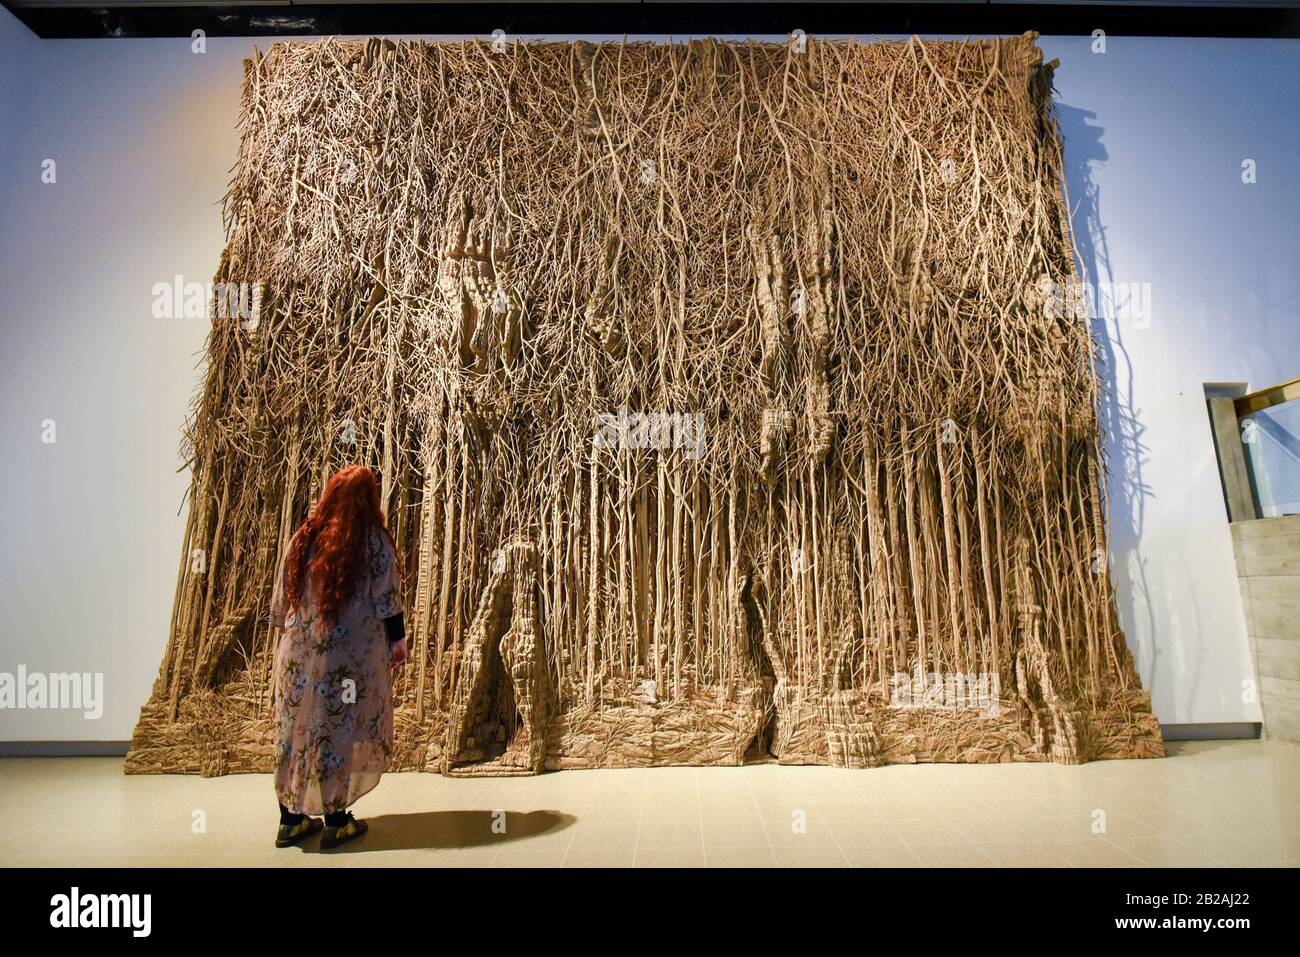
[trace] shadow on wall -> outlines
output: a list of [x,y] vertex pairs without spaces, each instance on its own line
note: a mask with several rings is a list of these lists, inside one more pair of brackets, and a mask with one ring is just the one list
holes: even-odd
[[[1140,548],[1147,501],[1153,494],[1143,475],[1148,453],[1138,409],[1134,407],[1132,361],[1125,347],[1123,324],[1115,319],[1113,299],[1100,291],[1117,289],[1101,214],[1100,189],[1091,176],[1093,165],[1109,158],[1102,140],[1104,129],[1095,124],[1095,112],[1057,103],[1058,124],[1065,144],[1063,165],[1074,234],[1075,254],[1082,281],[1093,291],[1089,299],[1091,331],[1097,347],[1097,362],[1101,388],[1098,406],[1109,513],[1109,540],[1111,555],[1125,557],[1112,566],[1120,621],[1148,688],[1154,686],[1160,656],[1155,644],[1156,622],[1147,570]],[[1142,628],[1137,627],[1139,614],[1145,617]]]

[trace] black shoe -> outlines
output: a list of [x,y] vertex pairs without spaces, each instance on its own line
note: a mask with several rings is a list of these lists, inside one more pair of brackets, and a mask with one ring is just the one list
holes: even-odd
[[355,819],[349,812],[346,823],[338,827],[325,826],[320,845],[322,850],[332,849],[357,838],[365,834],[369,827],[364,820]]
[[275,843],[276,848],[286,848],[295,845],[321,830],[324,824],[321,820],[309,816],[304,818],[296,824],[292,825],[283,824],[279,826]]

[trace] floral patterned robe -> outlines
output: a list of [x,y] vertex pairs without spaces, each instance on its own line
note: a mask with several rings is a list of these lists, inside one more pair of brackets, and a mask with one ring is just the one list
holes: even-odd
[[309,581],[297,608],[287,608],[284,568],[277,573],[271,609],[271,623],[284,629],[276,652],[274,698],[276,730],[275,787],[280,803],[294,813],[318,814],[342,811],[375,787],[390,761],[393,739],[390,650],[381,620],[403,612],[395,556],[388,536],[376,527],[367,541],[368,573],[329,629],[316,609],[319,592]]

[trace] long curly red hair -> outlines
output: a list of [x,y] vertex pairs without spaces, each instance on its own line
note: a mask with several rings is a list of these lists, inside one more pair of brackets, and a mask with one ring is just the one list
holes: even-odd
[[286,597],[290,607],[297,607],[309,580],[318,590],[317,608],[326,621],[333,622],[366,577],[366,547],[369,534],[376,528],[392,542],[381,506],[379,488],[374,473],[366,466],[354,465],[343,468],[330,478],[319,501],[308,518],[299,526],[291,542],[286,567]]

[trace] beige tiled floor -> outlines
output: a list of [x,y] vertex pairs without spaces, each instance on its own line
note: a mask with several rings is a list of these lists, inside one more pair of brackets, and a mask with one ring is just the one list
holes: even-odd
[[0,832],[0,865],[535,866],[1033,866],[1300,865],[1300,748],[1277,743],[1235,741],[1171,744],[1165,760],[1097,762],[1077,767],[1034,764],[895,766],[857,772],[817,767],[675,768],[562,772],[533,778],[451,779],[435,775],[391,774],[355,810],[371,822],[371,833],[348,848],[322,854],[313,838],[305,847],[278,851],[271,845],[276,815],[268,776],[123,776],[118,759],[0,759],[0,804],[8,826]]

